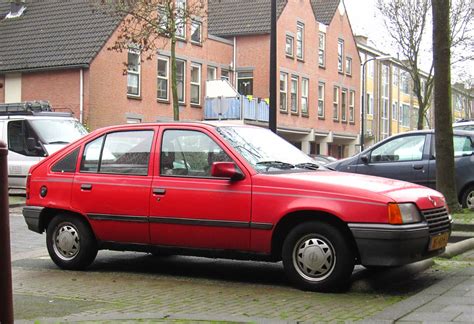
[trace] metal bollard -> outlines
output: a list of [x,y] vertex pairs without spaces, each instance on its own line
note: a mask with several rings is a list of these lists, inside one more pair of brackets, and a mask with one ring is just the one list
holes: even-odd
[[8,188],[8,179],[7,160],[8,150],[6,144],[0,140],[0,324],[8,324],[13,323],[13,305],[12,284],[11,261],[10,238],[9,213]]

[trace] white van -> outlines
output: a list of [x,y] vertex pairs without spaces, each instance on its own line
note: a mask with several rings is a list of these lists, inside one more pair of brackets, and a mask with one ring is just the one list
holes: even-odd
[[26,180],[30,167],[38,162],[44,157],[50,155],[71,142],[87,134],[86,129],[73,117],[71,113],[57,112],[53,111],[49,103],[42,101],[31,102],[0,104],[0,140],[4,141],[7,145],[9,150],[8,155],[8,189],[24,189],[26,186]]

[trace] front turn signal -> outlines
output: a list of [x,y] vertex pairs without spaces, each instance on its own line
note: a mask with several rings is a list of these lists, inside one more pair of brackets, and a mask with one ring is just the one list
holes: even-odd
[[403,224],[403,221],[400,209],[398,204],[394,203],[389,203],[388,206],[388,219],[390,224]]

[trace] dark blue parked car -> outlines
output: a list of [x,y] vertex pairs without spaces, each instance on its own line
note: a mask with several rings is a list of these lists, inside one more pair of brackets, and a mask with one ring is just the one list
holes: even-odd
[[[329,168],[339,171],[366,174],[402,180],[415,183],[436,189],[436,160],[434,130],[423,130],[398,134],[390,137],[376,144],[372,147],[352,157],[325,165]],[[454,142],[456,185],[457,193],[460,203],[466,208],[474,207],[474,132],[454,130]]]

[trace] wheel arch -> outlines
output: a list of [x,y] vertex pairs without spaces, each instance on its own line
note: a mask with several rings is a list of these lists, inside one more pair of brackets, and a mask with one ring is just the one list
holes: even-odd
[[290,213],[281,218],[279,222],[277,223],[273,232],[271,246],[271,254],[273,259],[277,260],[281,260],[282,249],[285,238],[294,227],[305,222],[323,222],[333,226],[339,230],[349,241],[356,255],[357,260],[359,260],[359,254],[355,240],[347,224],[337,216],[326,212],[320,211],[304,210]]
[[459,192],[458,196],[458,200],[464,208],[463,199],[466,192],[469,188],[474,188],[474,181],[470,181],[472,182],[465,183],[462,188]]
[[67,210],[51,208],[45,208],[41,213],[39,223],[39,227],[41,232],[45,231],[48,227],[49,224],[53,218],[59,215],[68,215],[79,218],[80,219],[86,224],[94,235],[95,237],[95,234],[89,221],[85,216],[79,213],[74,212]]

